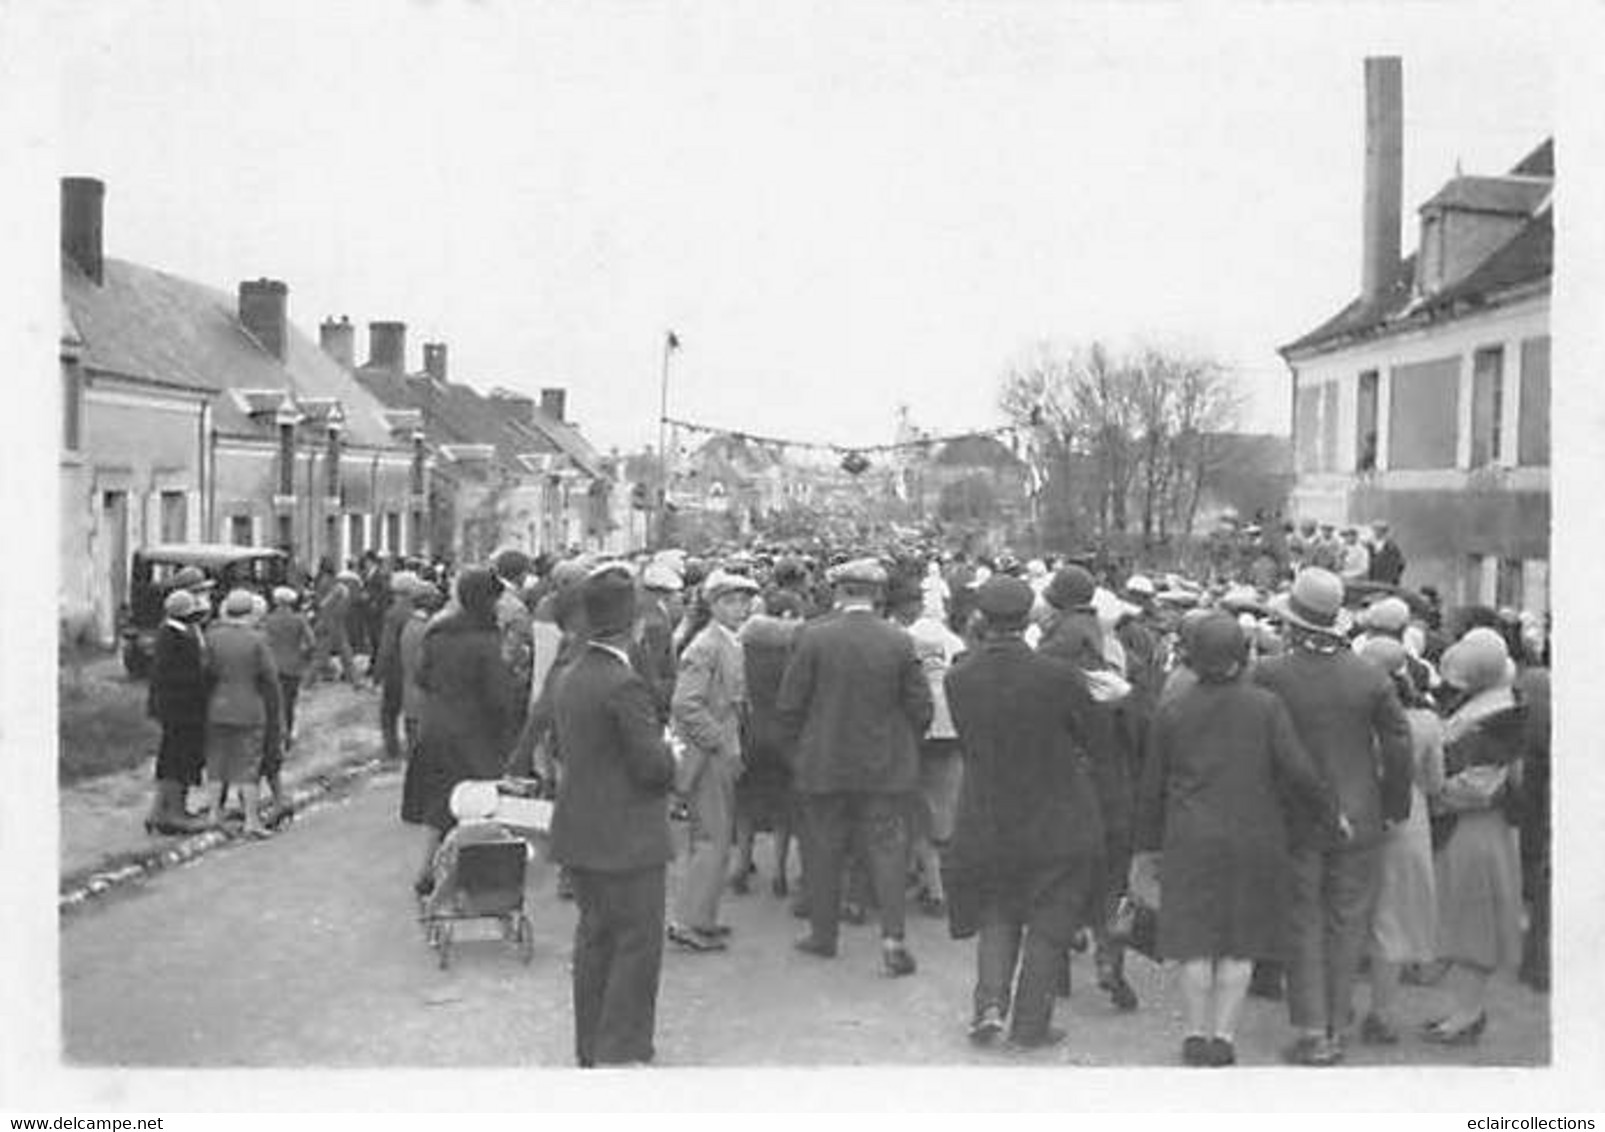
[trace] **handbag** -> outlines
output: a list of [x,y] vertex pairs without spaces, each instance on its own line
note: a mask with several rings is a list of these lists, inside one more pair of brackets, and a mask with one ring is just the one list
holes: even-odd
[[1139,901],[1128,893],[1121,896],[1109,918],[1106,928],[1108,938],[1112,941],[1132,948],[1151,960],[1157,961],[1158,914],[1156,909]]

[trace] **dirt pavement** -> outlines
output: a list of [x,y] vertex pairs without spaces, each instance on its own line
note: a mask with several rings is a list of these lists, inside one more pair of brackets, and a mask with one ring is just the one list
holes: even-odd
[[[424,943],[408,885],[418,862],[418,831],[398,822],[399,775],[388,772],[360,783],[349,796],[305,813],[288,832],[265,843],[236,844],[108,895],[62,920],[60,947],[64,1055],[79,1066],[502,1067],[572,1065],[568,959],[574,907],[557,899],[550,869],[537,867],[530,900],[537,937],[534,961],[523,967],[513,947],[496,939],[458,945],[450,969],[441,972]],[[844,928],[842,957],[824,962],[791,951],[799,926],[761,877],[751,896],[728,898],[723,915],[735,928],[733,949],[719,956],[667,952],[659,1011],[659,1058],[665,1066],[735,1066],[1008,1064],[1007,1055],[970,1048],[965,1036],[974,945],[950,942],[940,921],[915,916],[909,938],[922,967],[911,979],[891,980],[878,974],[874,928]],[[1089,959],[1076,958],[1074,995],[1056,1019],[1072,1033],[1067,1046],[1017,1061],[1087,1065],[1174,1065],[1182,1033],[1179,996],[1169,976],[1138,958],[1130,972],[1144,1005],[1135,1015],[1117,1015],[1092,985]],[[1474,1050],[1443,1050],[1410,1037],[1385,1055],[1357,1046],[1352,1064],[1544,1064],[1549,1052],[1547,1000],[1507,981],[1496,986],[1488,1034]],[[1287,1035],[1283,1007],[1251,999],[1239,1040],[1242,1062],[1271,1065]],[[1404,1003],[1407,1018],[1425,1020],[1437,1004],[1433,991],[1410,990]]]

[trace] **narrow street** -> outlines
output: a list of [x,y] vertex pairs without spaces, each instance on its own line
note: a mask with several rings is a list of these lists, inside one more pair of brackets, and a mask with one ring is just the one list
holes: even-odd
[[[572,1066],[568,967],[574,907],[556,898],[553,870],[537,863],[529,896],[537,946],[528,968],[489,925],[466,925],[460,934],[487,937],[454,946],[450,968],[440,971],[418,925],[410,885],[419,852],[419,832],[398,822],[399,774],[374,778],[340,801],[306,811],[286,833],[266,843],[232,846],[113,894],[63,918],[61,934],[63,1049],[68,1065],[143,1067],[565,1067]],[[751,896],[727,898],[723,917],[735,928],[733,947],[722,956],[666,952],[658,1018],[659,1063],[667,1067],[976,1064],[1174,1065],[1182,1034],[1180,998],[1171,978],[1138,957],[1130,974],[1144,1005],[1135,1015],[1118,1015],[1092,984],[1090,958],[1076,957],[1073,998],[1055,1016],[1072,1037],[1058,1050],[1025,1056],[971,1048],[965,1038],[974,945],[949,940],[944,922],[914,915],[909,938],[921,970],[911,978],[891,981],[880,974],[874,928],[844,926],[841,958],[827,963],[791,951],[799,926],[760,875]],[[1548,1000],[1504,980],[1496,985],[1486,1037],[1472,1050],[1444,1050],[1409,1037],[1388,1053],[1353,1046],[1350,1064],[1543,1065],[1549,1057]],[[1251,999],[1237,1044],[1243,1064],[1274,1065],[1287,1033],[1283,1006]],[[1433,1015],[1434,991],[1407,991],[1405,1017],[1419,1022]]]

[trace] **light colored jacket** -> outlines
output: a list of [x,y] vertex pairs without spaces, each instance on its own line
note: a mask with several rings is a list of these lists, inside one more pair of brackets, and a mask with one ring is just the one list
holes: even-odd
[[710,622],[692,641],[681,656],[671,706],[671,718],[675,729],[687,746],[710,756],[722,756],[739,760],[741,718],[746,702],[744,652],[735,635],[716,622]]
[[264,726],[272,718],[276,719],[279,708],[278,672],[265,634],[261,630],[240,622],[222,621],[208,628],[206,635],[207,671],[213,682],[209,700],[208,719],[210,723],[240,726]]

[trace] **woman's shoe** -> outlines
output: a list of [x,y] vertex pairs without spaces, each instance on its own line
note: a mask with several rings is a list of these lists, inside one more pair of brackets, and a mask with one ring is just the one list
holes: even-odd
[[1360,1039],[1363,1044],[1372,1045],[1393,1045],[1399,1042],[1398,1030],[1374,1013],[1366,1015],[1360,1029]]
[[[1445,1046],[1462,1047],[1476,1044],[1486,1028],[1487,1016],[1485,1010],[1469,1023],[1453,1028],[1441,1024],[1429,1027],[1424,1033],[1426,1040]],[[1448,1019],[1440,1020],[1446,1023]]]
[[1182,1061],[1186,1066],[1200,1067],[1212,1065],[1211,1055],[1212,1051],[1210,1039],[1201,1035],[1192,1035],[1185,1038],[1182,1047]]
[[1234,1043],[1229,1039],[1217,1036],[1211,1039],[1209,1045],[1209,1060],[1207,1064],[1212,1067],[1224,1067],[1236,1065],[1235,1048]]

